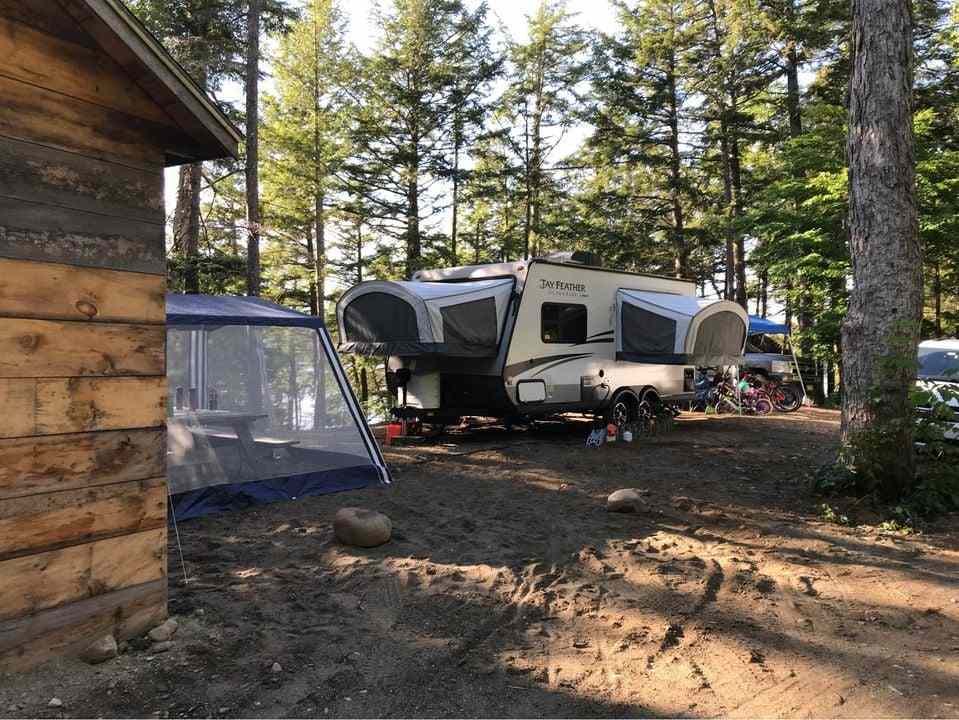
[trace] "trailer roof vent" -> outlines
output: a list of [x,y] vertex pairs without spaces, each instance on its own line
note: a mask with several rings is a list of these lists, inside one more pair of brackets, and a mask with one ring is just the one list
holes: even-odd
[[602,261],[599,255],[590,251],[579,250],[575,251],[559,251],[550,253],[546,255],[545,259],[555,262],[584,265],[596,267],[602,266]]

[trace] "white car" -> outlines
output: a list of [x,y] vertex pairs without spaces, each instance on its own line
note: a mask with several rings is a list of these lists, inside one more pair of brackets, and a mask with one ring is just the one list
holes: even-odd
[[959,440],[959,339],[946,339],[944,340],[930,340],[921,342],[918,347],[919,368],[917,382],[918,389],[929,392],[935,402],[947,404],[953,411],[953,421],[947,423],[943,433],[946,439]]

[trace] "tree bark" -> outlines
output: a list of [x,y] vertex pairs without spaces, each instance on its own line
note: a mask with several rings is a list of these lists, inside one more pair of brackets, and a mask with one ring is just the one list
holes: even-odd
[[450,258],[454,266],[458,264],[457,259],[458,250],[457,246],[458,234],[459,185],[459,164],[460,148],[462,141],[462,132],[460,128],[461,122],[458,117],[454,121],[454,140],[452,174],[452,209],[450,247]]
[[173,225],[174,247],[178,249],[184,261],[184,291],[189,294],[198,294],[200,290],[198,262],[199,256],[200,193],[202,172],[202,163],[192,163],[179,168],[177,199]]
[[900,497],[914,482],[913,424],[909,396],[915,377],[916,352],[922,309],[922,275],[915,195],[915,161],[912,129],[913,21],[910,0],[853,0],[852,53],[848,142],[850,250],[853,280],[848,312],[842,328],[844,397],[842,411],[842,434],[854,466],[874,483],[884,498]]
[[419,198],[418,179],[419,162],[415,150],[411,153],[415,159],[410,163],[407,184],[407,216],[406,239],[407,261],[407,277],[412,278],[413,273],[420,269],[421,261],[421,244],[419,228],[419,213],[418,202]]
[[934,312],[934,325],[936,337],[941,338],[943,334],[942,325],[942,287],[940,263],[938,262],[934,265],[933,288]]
[[670,191],[673,223],[672,236],[674,251],[674,272],[677,277],[686,277],[688,273],[689,252],[685,238],[684,217],[681,196],[682,185],[678,106],[678,102],[675,69],[675,52],[670,48],[668,55],[667,86],[668,98],[670,161]]
[[325,234],[325,211],[324,207],[325,197],[322,192],[317,192],[314,197],[314,217],[315,227],[314,231],[315,241],[315,253],[313,265],[311,271],[316,288],[317,300],[317,310],[316,315],[325,320],[325,281],[326,277],[325,256],[326,251]]
[[258,103],[260,8],[260,0],[250,0],[248,9],[247,27],[246,78],[245,88],[246,94],[246,161],[245,165],[247,216],[247,272],[246,283],[248,296],[259,296],[261,287],[261,273],[259,247],[261,224],[259,201],[258,162]]

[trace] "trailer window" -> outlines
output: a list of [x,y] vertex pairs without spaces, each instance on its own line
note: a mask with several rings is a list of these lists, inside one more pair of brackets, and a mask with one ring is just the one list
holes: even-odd
[[543,303],[541,313],[541,335],[543,343],[560,343],[567,344],[584,343],[587,335],[587,311],[586,306],[578,304]]

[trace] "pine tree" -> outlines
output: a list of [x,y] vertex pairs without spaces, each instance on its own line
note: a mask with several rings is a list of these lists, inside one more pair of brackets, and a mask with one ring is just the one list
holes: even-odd
[[325,318],[327,293],[326,238],[327,216],[342,191],[342,183],[336,175],[342,170],[350,150],[348,134],[351,108],[346,89],[352,81],[351,56],[345,39],[346,19],[340,7],[332,0],[312,0],[302,17],[279,42],[272,64],[277,92],[265,99],[264,145],[270,160],[264,171],[268,233],[277,233],[276,243],[287,246],[285,261],[298,268],[307,288],[307,306],[312,314]]
[[587,38],[563,2],[541,1],[536,10],[528,19],[528,40],[523,43],[512,42],[509,49],[512,81],[502,100],[500,115],[510,128],[509,143],[521,169],[524,189],[523,242],[524,258],[534,256],[544,250],[544,209],[547,205],[547,192],[551,182],[549,160],[564,131],[574,124],[580,101],[580,85],[586,76],[585,51],[587,47]]
[[853,69],[850,86],[848,155],[850,191],[849,217],[853,280],[849,311],[843,326],[843,350],[844,386],[842,432],[854,465],[888,500],[901,496],[914,482],[913,422],[909,397],[915,377],[916,352],[922,308],[921,256],[917,230],[914,145],[912,129],[913,17],[909,0],[854,0],[852,37]]

